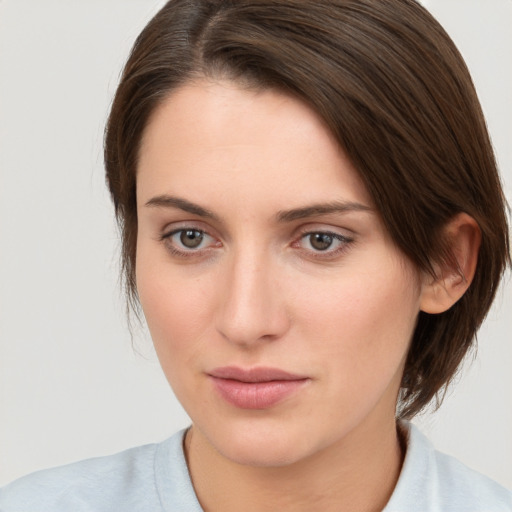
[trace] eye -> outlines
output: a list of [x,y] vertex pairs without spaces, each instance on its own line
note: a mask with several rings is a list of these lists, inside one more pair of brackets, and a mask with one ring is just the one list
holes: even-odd
[[319,255],[323,253],[327,257],[336,255],[347,247],[353,240],[338,233],[330,232],[319,231],[304,233],[296,243],[295,245],[300,248]]
[[196,228],[187,228],[176,229],[162,236],[161,239],[172,253],[176,255],[187,255],[187,253],[197,253],[207,249],[218,245],[217,241],[211,236],[204,231]]

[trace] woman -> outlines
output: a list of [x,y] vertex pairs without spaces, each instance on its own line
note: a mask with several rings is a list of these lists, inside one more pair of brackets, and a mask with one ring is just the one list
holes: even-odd
[[207,1],[175,0],[168,3],[139,36],[121,79],[106,131],[105,152],[107,179],[123,234],[123,270],[133,306],[142,305],[164,373],[194,424],[164,443],[29,476],[0,491],[1,510],[408,510],[512,510],[512,493],[432,449],[427,440],[407,422],[441,392],[457,370],[491,304],[510,253],[503,195],[483,117],[465,65],[449,38],[429,14],[412,0],[292,1]]

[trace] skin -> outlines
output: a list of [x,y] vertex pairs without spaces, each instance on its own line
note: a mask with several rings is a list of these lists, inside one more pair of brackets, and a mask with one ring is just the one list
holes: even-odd
[[[193,422],[186,439],[186,454],[194,487],[203,508],[208,511],[319,510],[380,511],[389,498],[398,478],[403,456],[396,430],[395,406],[406,354],[423,300],[436,301],[431,286],[391,241],[360,178],[318,116],[301,101],[274,91],[254,91],[226,81],[197,81],[174,91],[156,111],[145,130],[138,167],[137,188],[139,223],[136,272],[138,293],[164,373]],[[253,410],[241,409],[225,401],[216,390],[208,373],[223,365],[247,368],[270,366],[308,378],[298,391],[270,408]],[[204,233],[197,249],[183,246],[180,228]],[[323,251],[316,248],[311,233],[333,233],[332,245]],[[346,205],[342,211],[303,210],[312,205]]]

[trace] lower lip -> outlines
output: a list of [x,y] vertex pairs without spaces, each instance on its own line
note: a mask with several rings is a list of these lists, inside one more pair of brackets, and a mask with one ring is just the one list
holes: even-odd
[[274,381],[264,382],[251,382],[251,383],[228,379],[212,377],[212,380],[217,390],[225,401],[238,408],[245,409],[267,409],[277,404],[292,395],[305,385],[308,379]]

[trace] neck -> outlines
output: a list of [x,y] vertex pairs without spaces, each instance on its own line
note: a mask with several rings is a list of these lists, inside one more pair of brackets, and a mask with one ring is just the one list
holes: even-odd
[[347,436],[326,449],[295,463],[278,467],[255,467],[242,465],[225,458],[193,426],[187,435],[186,450],[190,473],[199,501],[206,512],[227,512],[243,510],[247,512],[286,511],[303,512],[317,510],[324,512],[337,511],[366,512],[381,511],[389,500],[398,479],[404,455],[394,419],[385,425],[361,425]]

